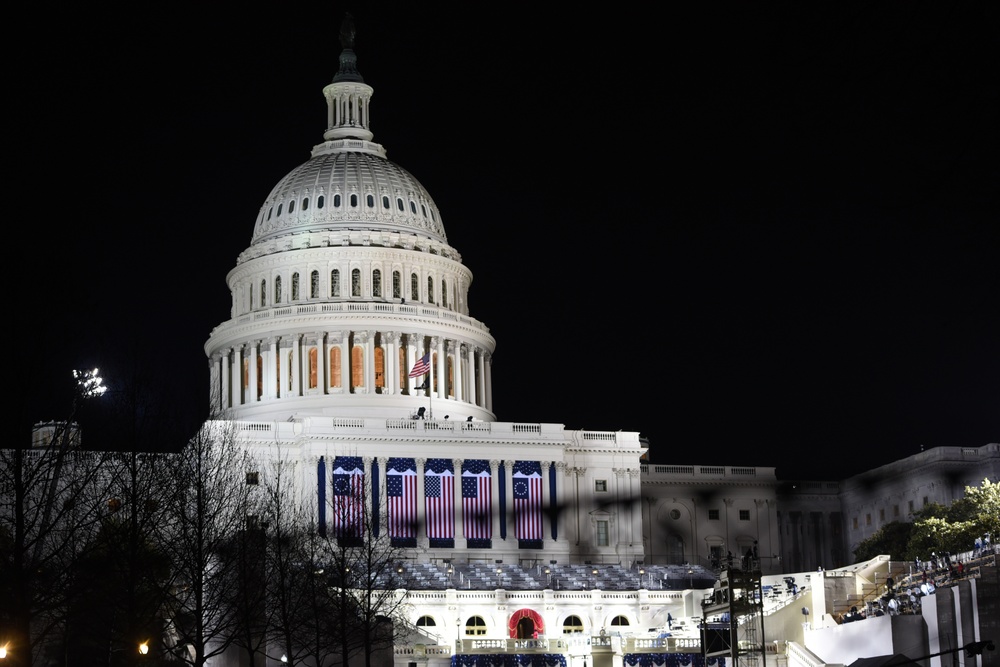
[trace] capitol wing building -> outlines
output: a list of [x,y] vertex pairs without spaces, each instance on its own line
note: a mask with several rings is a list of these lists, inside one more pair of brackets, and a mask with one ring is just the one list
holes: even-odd
[[[255,453],[266,476],[266,461],[292,462],[296,496],[324,529],[346,540],[356,528],[338,508],[361,497],[379,530],[404,552],[397,567],[405,578],[410,639],[390,657],[398,667],[501,664],[503,656],[520,656],[520,663],[591,667],[781,661],[812,665],[845,661],[842,651],[816,656],[807,646],[831,644],[817,633],[850,630],[833,619],[847,601],[863,599],[864,587],[904,573],[886,559],[852,565],[850,546],[875,530],[871,513],[913,510],[913,503],[950,501],[964,480],[975,484],[997,468],[999,445],[945,452],[963,473],[928,491],[915,490],[935,469],[925,469],[891,497],[859,491],[845,504],[840,482],[780,484],[773,468],[647,464],[648,443],[638,432],[569,430],[559,423],[498,422],[493,410],[492,356],[497,342],[469,306],[472,272],[448,241],[442,214],[428,191],[407,170],[391,161],[371,131],[373,89],[362,78],[349,28],[342,32],[339,70],[323,91],[327,105],[326,128],[309,158],[275,185],[259,210],[250,243],[226,278],[232,295],[231,316],[213,330],[207,342],[213,414],[237,427],[239,440]],[[891,654],[896,623],[911,623],[920,656],[934,647],[924,617],[938,607],[926,604],[920,614],[889,619],[846,643],[857,649]],[[719,645],[697,627],[706,620],[718,623]],[[748,591],[750,607],[733,606]],[[724,625],[744,618],[737,630]]]

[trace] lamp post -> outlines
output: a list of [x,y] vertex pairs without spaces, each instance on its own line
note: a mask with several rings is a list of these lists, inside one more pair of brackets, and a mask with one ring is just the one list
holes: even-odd
[[693,590],[693,568],[689,568],[688,572],[689,578],[689,588]]
[[596,589],[597,585],[597,580],[598,570],[595,566],[595,568],[593,568],[591,573],[593,578],[592,583],[592,589]]
[[641,567],[639,570],[639,584],[640,588],[644,588],[644,582],[645,570]]
[[551,569],[547,566],[544,571],[545,574],[547,579],[547,588],[551,588]]
[[497,576],[497,584],[498,588],[502,588],[502,568],[498,566],[496,570]]

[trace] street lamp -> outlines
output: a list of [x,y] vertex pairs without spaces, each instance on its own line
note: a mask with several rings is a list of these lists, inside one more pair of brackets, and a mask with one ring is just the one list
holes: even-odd
[[497,576],[498,588],[502,588],[502,568],[498,566],[496,570]]
[[139,654],[144,656],[149,653],[149,647],[148,642],[143,641],[138,646],[138,650]]
[[592,588],[596,588],[597,584],[597,580],[598,570],[595,566],[595,568],[593,568],[591,573],[593,578]]
[[640,588],[642,588],[644,579],[645,571],[642,567],[639,570],[639,580]]

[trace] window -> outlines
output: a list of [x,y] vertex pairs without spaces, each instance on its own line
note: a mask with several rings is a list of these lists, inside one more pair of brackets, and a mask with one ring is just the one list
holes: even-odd
[[300,298],[299,294],[300,288],[300,280],[299,273],[295,272],[292,276],[292,292],[291,297],[292,301],[296,301]]
[[317,197],[317,208],[319,209],[323,209],[325,204],[325,196],[321,195]]
[[866,526],[871,526],[872,524],[872,516],[869,512],[866,515]]
[[246,472],[246,484],[255,486],[259,484],[259,473],[255,471],[251,472]]
[[304,211],[308,210],[309,206],[309,198],[307,197],[303,199],[302,204],[302,210]]
[[609,521],[605,520],[599,520],[596,522],[597,538],[597,546],[609,546],[610,541],[609,534]]
[[607,480],[595,480],[595,492],[607,492]]
[[290,214],[294,212],[295,206],[295,201],[293,200],[289,202],[288,213]]
[[361,297],[361,286],[360,269],[353,269],[351,275],[351,297]]
[[443,279],[441,282],[441,305],[446,308],[448,307],[447,292],[446,287],[446,283]]
[[336,193],[333,197],[333,206],[338,209],[341,205],[341,195]]
[[368,194],[366,197],[366,203],[368,208],[374,208],[375,204],[374,196],[372,194]]
[[435,626],[436,624],[435,620],[430,616],[420,616],[416,623],[416,627],[426,627]]
[[338,268],[331,271],[330,296],[333,297],[340,297],[340,277]]
[[582,633],[584,629],[583,624],[579,616],[574,615],[570,615],[563,621],[562,630],[563,634],[573,634]]
[[415,204],[411,199],[410,204],[410,209],[412,214],[416,214],[416,206]]
[[372,273],[372,297],[382,297],[382,282],[381,271],[378,269],[374,269]]
[[427,302],[433,304],[434,302],[434,289],[433,280],[429,275],[427,281]]
[[392,278],[392,298],[397,299],[401,298],[402,291],[401,290],[401,274],[397,271],[393,271]]
[[740,509],[739,512],[739,521],[750,521],[750,511],[746,509]]
[[260,306],[262,307],[266,306],[266,297],[267,291],[266,284],[266,280],[262,280],[260,288]]
[[611,626],[628,626],[630,625],[629,621],[626,617],[622,615],[618,615],[613,618],[611,622]]
[[389,209],[390,207],[390,201],[388,197],[388,196],[383,195],[382,200],[382,205],[384,209]]
[[482,617],[477,616],[473,616],[466,621],[465,636],[481,636],[486,634],[486,624]]
[[927,506],[929,503],[929,501],[928,496],[924,496],[923,499],[923,506]]
[[274,304],[281,304],[281,289],[282,283],[281,276],[276,276],[274,286],[275,291],[274,296]]
[[720,517],[719,509],[709,509],[708,512],[708,519],[717,521]]
[[412,301],[419,301],[419,284],[417,274],[411,274],[411,297],[410,297]]
[[681,515],[680,511],[675,508],[670,510],[669,515],[671,519],[676,520],[680,519]]
[[405,210],[403,201],[401,198],[397,198],[397,207],[399,211],[403,211]]
[[356,208],[358,205],[358,198],[357,194],[353,193],[350,196],[350,206]]
[[310,273],[310,298],[314,299],[318,298],[319,290],[319,278],[318,271],[315,270]]

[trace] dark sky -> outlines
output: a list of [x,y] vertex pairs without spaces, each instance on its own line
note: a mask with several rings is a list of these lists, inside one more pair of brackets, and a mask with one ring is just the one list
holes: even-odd
[[938,445],[980,446],[1000,439],[1000,335],[996,41],[991,3],[706,4],[684,9],[646,3],[616,3],[614,12],[517,11],[477,2],[447,11],[386,2],[328,3],[161,6],[126,15],[105,6],[78,5],[24,20],[24,48],[11,64],[9,133],[15,150],[8,256],[14,260],[7,324],[21,422],[62,417],[65,399],[51,388],[77,368],[100,366],[112,387],[139,371],[193,414],[202,409],[209,389],[203,343],[231,308],[226,275],[250,240],[256,215],[274,183],[308,158],[326,126],[322,89],[337,71],[339,23],[346,9],[355,15],[359,69],[374,90],[372,130],[394,160],[423,182],[440,208],[448,237],[474,275],[469,308],[495,335],[494,408],[502,421],[557,422],[574,429],[638,431],[650,440],[652,461],[665,463],[776,466],[780,477],[838,478]]

